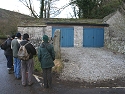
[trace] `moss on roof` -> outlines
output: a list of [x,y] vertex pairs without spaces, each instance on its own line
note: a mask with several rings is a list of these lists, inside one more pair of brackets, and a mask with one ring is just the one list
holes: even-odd
[[33,18],[31,19],[32,18],[21,21],[18,25],[19,26],[40,26],[47,25],[47,23],[70,23],[68,24],[73,23],[82,23],[95,24],[103,24],[103,20],[101,19],[72,19],[58,18],[49,18],[39,19]]

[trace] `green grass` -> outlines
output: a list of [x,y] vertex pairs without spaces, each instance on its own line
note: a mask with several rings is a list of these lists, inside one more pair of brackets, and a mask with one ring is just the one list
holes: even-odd
[[41,65],[38,59],[38,58],[37,54],[35,57],[34,55],[34,70],[40,72],[41,72],[42,68],[41,70]]
[[[61,63],[61,59],[56,59],[54,62],[55,65],[52,69],[53,72],[60,73],[62,70],[64,66],[62,62]],[[41,72],[42,70],[41,65],[38,59],[38,58],[37,54],[35,57],[34,55],[34,70],[37,72]]]

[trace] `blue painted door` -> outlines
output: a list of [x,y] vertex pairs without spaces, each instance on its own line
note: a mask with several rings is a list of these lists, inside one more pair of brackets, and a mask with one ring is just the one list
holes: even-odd
[[54,33],[56,29],[60,29],[61,33],[60,39],[61,37],[60,42],[61,47],[73,47],[74,45],[74,29],[71,27],[53,27],[52,30],[52,38],[54,35]]
[[104,28],[84,28],[83,31],[83,47],[103,47],[104,45]]

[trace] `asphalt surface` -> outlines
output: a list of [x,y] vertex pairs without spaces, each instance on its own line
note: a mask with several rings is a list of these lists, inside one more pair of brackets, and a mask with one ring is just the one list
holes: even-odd
[[123,87],[116,87],[112,88],[106,87],[94,87],[88,88],[90,87],[84,87],[79,84],[81,83],[73,83],[68,81],[66,82],[65,80],[65,82],[58,79],[54,80],[53,83],[53,88],[51,89],[44,90],[42,86],[40,85],[42,82],[42,77],[37,77],[36,75],[36,79],[34,76],[34,84],[32,86],[28,86],[24,87],[21,85],[21,81],[14,78],[14,74],[8,74],[8,72],[6,66],[6,59],[3,53],[3,50],[0,49],[0,94],[125,94],[125,88]]

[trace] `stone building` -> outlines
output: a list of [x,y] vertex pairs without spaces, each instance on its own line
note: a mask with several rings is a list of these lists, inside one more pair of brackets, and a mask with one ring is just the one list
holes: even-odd
[[[38,19],[23,21],[22,23],[18,25],[18,31],[22,33],[28,33],[33,41],[31,42],[34,42],[35,46],[38,46],[41,41],[42,37],[42,35],[46,34],[50,37],[56,37],[55,35],[56,31],[60,31],[60,45],[62,54],[61,58],[64,65],[65,66],[62,72],[60,77],[61,79],[65,79],[72,80],[72,79],[79,80],[81,79],[81,81],[85,80],[89,82],[93,79],[97,81],[99,80],[106,79],[111,79],[115,77],[119,77],[123,76],[124,72],[119,69],[124,69],[124,61],[121,61],[123,60],[117,62],[116,58],[109,62],[108,63],[109,59],[110,58],[104,59],[109,56],[102,56],[101,49],[97,48],[97,51],[100,53],[97,59],[94,52],[92,55],[93,48],[92,49],[86,48],[89,50],[84,49],[83,51],[82,47],[102,47],[106,47],[120,53],[124,53],[124,49],[125,42],[124,44],[125,37],[124,39],[125,31],[125,20],[124,15],[120,12],[118,11],[109,15],[103,19],[88,19],[84,20],[78,19],[72,20],[74,19]],[[80,52],[84,51],[85,52],[79,54],[79,50]],[[87,54],[88,60],[86,60],[86,54]],[[109,52],[107,52],[103,54],[107,54]],[[89,56],[87,53],[91,54]],[[110,55],[115,55],[114,53]],[[101,56],[103,57],[101,60]],[[80,56],[80,58],[77,57]],[[95,59],[94,61],[92,60]]]
[[60,42],[60,46],[63,47],[104,47],[104,46],[117,52],[124,53],[125,46],[124,48],[125,42],[124,44],[125,36],[125,18],[123,14],[121,12],[117,11],[116,12],[109,15],[103,19],[53,19],[33,19],[22,21],[18,26],[18,31],[22,33],[28,33],[33,41],[35,46],[38,46],[42,38],[42,35],[47,34],[50,38],[53,37],[54,37],[54,33],[56,29],[60,29],[61,31]]
[[124,14],[118,11],[115,11],[117,12],[111,14],[104,18],[104,23],[110,24],[109,25],[109,27],[105,28],[105,46],[110,49],[117,52],[122,53],[124,53],[125,51],[125,18]]
[[[50,38],[52,37],[53,39],[54,35],[54,34],[57,29],[60,29],[61,33],[60,42],[60,46],[63,47],[103,47],[104,45],[104,28],[108,26],[108,24],[104,24],[102,19],[89,19],[83,20],[79,19],[34,19],[32,20],[24,21],[18,25],[18,31],[22,33],[20,34],[28,33],[30,36],[32,40],[41,40],[41,37],[45,34],[47,34]],[[33,44],[38,45],[39,42]]]

